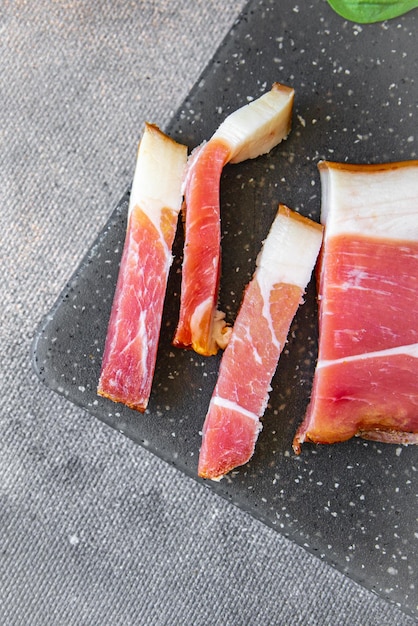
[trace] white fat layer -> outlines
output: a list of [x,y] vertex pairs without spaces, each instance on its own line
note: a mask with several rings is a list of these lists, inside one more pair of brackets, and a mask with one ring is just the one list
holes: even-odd
[[154,126],[147,124],[139,146],[137,159],[130,197],[129,215],[135,206],[139,206],[150,219],[157,230],[161,233],[161,219],[162,209],[168,209],[173,211],[173,219],[176,220],[182,204],[182,183],[187,160],[187,147],[172,140]]
[[411,165],[396,166],[379,169],[371,169],[365,166],[363,170],[345,168],[329,162],[323,162],[320,166],[322,189],[321,221],[326,227],[326,237],[344,234],[356,234],[365,236],[418,241],[418,161],[411,161]]
[[225,320],[225,313],[221,311],[216,310],[214,314],[212,326],[212,330],[211,335],[213,340],[220,348],[224,350],[228,344],[232,333],[232,327],[227,327]]
[[302,221],[288,213],[279,210],[272,225],[269,233],[257,258],[257,267],[254,278],[258,283],[263,299],[263,317],[267,320],[271,334],[271,339],[280,354],[282,347],[275,334],[270,308],[270,294],[274,285],[283,283],[295,285],[300,288],[303,293],[310,279],[320,248],[322,240],[322,230],[316,224],[311,226],[307,220]]
[[260,418],[254,413],[249,411],[238,404],[228,399],[215,395],[211,398],[211,404],[230,410],[232,410],[248,417],[258,423]]
[[357,361],[363,361],[375,358],[384,358],[392,356],[403,355],[410,356],[414,358],[418,358],[418,343],[404,346],[400,346],[384,350],[365,353],[364,354],[354,355],[333,360],[320,360],[317,365],[317,369],[343,363],[347,363]]
[[293,89],[277,84],[271,90],[256,100],[235,111],[226,118],[212,137],[225,141],[231,150],[229,161],[235,163],[254,158],[267,153],[276,145],[287,137],[290,130],[294,93]]
[[322,230],[315,224],[310,225],[307,219],[303,221],[279,211],[277,214],[257,259],[257,267],[255,275],[262,289],[263,294],[269,293],[274,285],[280,283],[294,284],[304,291],[310,279],[322,242]]

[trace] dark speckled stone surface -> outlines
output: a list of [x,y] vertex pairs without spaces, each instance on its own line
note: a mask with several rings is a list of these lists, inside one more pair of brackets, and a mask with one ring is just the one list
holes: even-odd
[[[309,3],[302,21],[296,4],[255,0],[249,4],[167,130],[171,135],[193,147],[208,138],[228,113],[264,92],[275,80],[294,86],[296,93],[292,135],[266,157],[225,169],[222,186],[223,268],[221,306],[233,322],[243,288],[254,270],[255,258],[280,201],[318,221],[320,206],[320,184],[316,165],[319,159],[365,163],[417,159],[417,10],[387,23],[361,26],[341,20],[326,4]],[[279,364],[255,455],[249,464],[209,487],[413,616],[418,616],[417,595],[418,530],[416,505],[418,449],[356,440],[333,446],[304,446],[301,457],[295,457],[290,446],[296,428],[302,419],[309,397],[317,347],[315,289],[311,282],[304,304],[294,321],[288,343]],[[36,372],[45,384],[191,476],[195,477],[202,425],[217,372],[219,357],[205,358],[170,347],[178,309],[182,236],[180,230],[174,248],[175,258],[169,282],[154,384],[148,411],[143,415],[95,396],[101,358],[125,231],[128,197],[127,193],[49,315],[43,320],[35,340],[33,359]]]

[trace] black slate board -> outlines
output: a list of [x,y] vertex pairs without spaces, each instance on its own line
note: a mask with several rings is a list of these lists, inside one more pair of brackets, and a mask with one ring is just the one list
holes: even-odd
[[[222,181],[223,274],[220,304],[233,321],[244,286],[252,274],[257,254],[280,201],[318,221],[320,208],[320,186],[316,163],[321,159],[366,163],[416,159],[418,83],[417,10],[387,23],[360,26],[343,20],[324,2],[303,2],[254,0],[250,2],[166,131],[192,148],[208,138],[228,113],[261,94],[277,81],[292,85],[296,92],[292,135],[269,155],[244,164],[226,167]],[[300,457],[295,456],[290,448],[295,429],[302,419],[309,398],[317,346],[315,287],[311,282],[304,306],[299,310],[273,382],[273,389],[254,457],[249,464],[216,483],[207,483],[210,488],[412,615],[417,616],[417,486],[418,448],[368,442],[358,439],[334,446],[305,446]],[[179,231],[174,248],[175,260],[170,277],[152,396],[148,411],[143,415],[95,396],[101,358],[124,237],[129,195],[128,191],[56,304],[39,326],[33,349],[33,365],[42,382],[189,475],[196,477],[200,432],[217,373],[219,357],[206,358],[170,347],[177,318],[183,233]]]

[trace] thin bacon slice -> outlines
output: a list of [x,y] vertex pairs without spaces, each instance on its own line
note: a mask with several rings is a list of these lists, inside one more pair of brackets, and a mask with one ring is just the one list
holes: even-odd
[[173,342],[178,347],[190,348],[203,355],[215,355],[219,347],[224,348],[231,332],[226,327],[223,314],[217,311],[217,306],[220,271],[221,240],[219,195],[222,170],[227,162],[235,163],[267,153],[290,133],[294,90],[276,82],[269,92],[228,116],[209,141],[198,148],[191,154],[185,185],[185,239],[179,320]]
[[168,137],[154,125],[147,124],[140,145],[130,198],[126,236],[116,289],[110,317],[97,393],[114,401],[123,403],[132,408],[142,412],[146,409],[150,395],[156,359],[163,307],[169,270],[172,262],[172,246],[182,200],[182,183],[187,157],[187,148]]
[[257,260],[257,267],[253,277],[245,291],[242,303],[228,344],[222,356],[218,378],[204,424],[198,471],[200,477],[218,479],[234,468],[248,462],[252,456],[261,426],[260,418],[264,414],[268,400],[271,381],[288,334],[290,325],[299,306],[314,266],[322,242],[322,227],[292,211],[284,205],[280,205],[277,215]]
[[418,325],[416,311],[418,292],[418,160],[378,165],[352,165],[324,162],[319,164],[322,184],[322,208],[321,221],[326,226],[319,275],[319,351],[311,399],[305,418],[294,439],[294,451],[300,453],[302,442],[331,443],[347,440],[356,435],[383,442],[418,443]]

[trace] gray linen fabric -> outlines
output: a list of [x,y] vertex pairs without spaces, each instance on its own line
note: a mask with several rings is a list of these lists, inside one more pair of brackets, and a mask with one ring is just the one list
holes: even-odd
[[54,301],[131,180],[137,143],[145,119],[164,126],[187,94],[244,5],[244,0],[228,3],[217,0],[108,0],[85,2],[81,0],[0,0],[0,176],[1,360],[0,451],[0,623],[4,625],[63,625],[192,624],[196,625],[293,624],[401,625],[413,623],[397,610],[120,435],[40,385],[30,367],[30,345],[37,322]]

